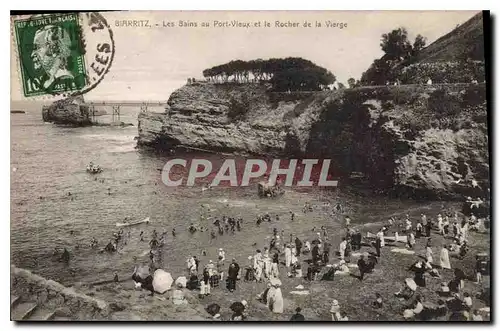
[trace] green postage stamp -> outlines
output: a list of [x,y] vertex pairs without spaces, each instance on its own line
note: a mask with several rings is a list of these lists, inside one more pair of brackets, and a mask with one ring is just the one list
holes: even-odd
[[84,47],[81,41],[81,31],[78,14],[63,14],[16,20],[15,29],[23,88],[25,97],[47,94],[76,91],[81,90],[86,84],[86,77]]
[[114,57],[114,44],[112,32],[104,17],[98,13],[68,13],[64,14],[51,14],[14,18],[12,22],[17,50],[17,56],[18,68],[24,97],[28,97],[48,95],[61,95],[65,96],[83,94],[96,87],[108,72]]

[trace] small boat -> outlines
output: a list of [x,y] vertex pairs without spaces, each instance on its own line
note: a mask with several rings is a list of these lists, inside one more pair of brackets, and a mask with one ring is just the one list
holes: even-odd
[[95,174],[100,173],[104,170],[98,165],[94,165],[92,162],[87,166],[86,170],[88,173]]
[[[407,241],[407,236],[401,236],[397,235],[399,236],[384,236],[384,239],[388,241],[397,242],[401,242],[406,243]],[[376,235],[369,232],[368,232],[366,237],[369,239],[376,239],[377,237]]]
[[148,217],[143,220],[134,222],[130,222],[116,223],[116,226],[119,227],[124,227],[133,226],[145,223],[149,224],[148,223],[150,222],[150,218]]

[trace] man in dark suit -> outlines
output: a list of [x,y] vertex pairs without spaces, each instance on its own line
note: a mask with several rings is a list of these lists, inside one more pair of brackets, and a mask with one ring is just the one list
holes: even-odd
[[312,258],[313,264],[318,264],[321,259],[318,243],[316,241],[312,250]]

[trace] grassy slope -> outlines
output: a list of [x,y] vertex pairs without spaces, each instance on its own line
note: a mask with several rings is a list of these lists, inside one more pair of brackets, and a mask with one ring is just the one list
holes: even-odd
[[447,34],[441,37],[420,52],[417,62],[435,62],[456,61],[458,56],[470,50],[473,45],[483,45],[483,22],[482,13],[480,12],[466,22]]

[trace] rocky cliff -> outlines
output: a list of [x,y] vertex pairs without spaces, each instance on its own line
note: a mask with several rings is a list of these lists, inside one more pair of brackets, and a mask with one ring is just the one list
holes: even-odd
[[[14,320],[21,320],[32,314],[34,309],[42,311],[52,311],[49,319],[53,319],[52,316],[63,317],[74,320],[106,320],[110,312],[110,309],[107,303],[101,300],[91,297],[79,292],[72,288],[68,288],[59,283],[44,278],[30,272],[29,270],[18,268],[12,265],[10,278],[11,282],[11,305],[13,296],[19,301],[33,304],[30,311],[17,314],[19,318],[12,316]],[[39,320],[37,317],[32,320]],[[15,315],[15,309],[12,313]],[[44,320],[45,318],[39,319]]]
[[[364,173],[375,187],[401,194],[431,198],[441,197],[450,198],[469,194],[484,193],[489,186],[489,171],[487,117],[484,85],[471,85],[463,84],[426,86],[420,85],[373,87],[306,93],[274,93],[266,91],[266,86],[257,84],[225,85],[200,83],[185,86],[172,93],[165,113],[140,113],[138,146],[169,150],[180,146],[218,151],[263,155],[308,157],[332,159],[336,175],[347,175],[354,171]],[[477,183],[482,189],[470,188]]]
[[79,126],[83,126],[92,125],[90,110],[88,106],[84,104],[83,96],[78,96],[57,101],[50,105],[42,107],[42,117],[44,122],[50,122],[58,124],[63,124]]

